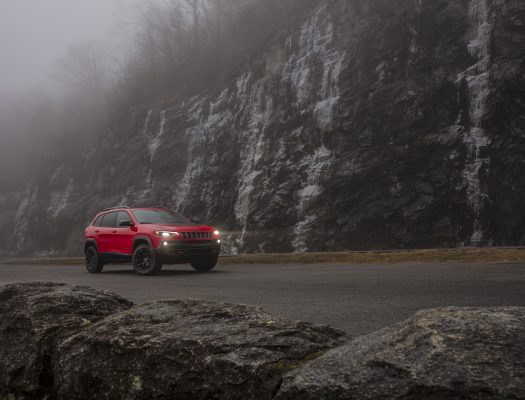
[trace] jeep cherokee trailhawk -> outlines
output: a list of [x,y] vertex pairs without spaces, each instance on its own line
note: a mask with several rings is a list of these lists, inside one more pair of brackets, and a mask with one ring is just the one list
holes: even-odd
[[136,273],[140,275],[153,275],[159,272],[164,263],[173,264],[190,263],[195,270],[203,272],[208,271],[215,267],[221,247],[219,233],[215,228],[194,223],[173,211],[161,207],[141,208],[118,207],[106,209],[97,215],[85,231],[85,249],[86,269],[91,273],[98,273],[102,271],[104,265],[111,262],[131,262]]

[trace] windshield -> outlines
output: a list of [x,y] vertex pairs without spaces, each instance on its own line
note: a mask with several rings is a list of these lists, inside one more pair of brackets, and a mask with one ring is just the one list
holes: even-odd
[[132,212],[137,221],[141,224],[159,224],[182,225],[193,225],[191,222],[182,216],[172,211],[168,210],[137,210]]

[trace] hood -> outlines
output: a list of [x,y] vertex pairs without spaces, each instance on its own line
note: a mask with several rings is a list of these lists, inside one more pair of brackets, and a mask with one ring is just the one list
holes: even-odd
[[154,230],[166,230],[178,232],[189,232],[198,231],[202,232],[213,231],[215,228],[205,225],[189,225],[167,224],[164,225],[160,224],[149,224],[145,226],[147,226]]

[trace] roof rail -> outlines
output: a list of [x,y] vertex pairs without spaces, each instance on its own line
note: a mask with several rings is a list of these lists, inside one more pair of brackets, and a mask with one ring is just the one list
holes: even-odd
[[112,210],[121,209],[130,209],[130,207],[128,206],[116,206],[118,207],[113,207],[105,208],[103,211],[103,212]]
[[154,207],[150,207],[153,208],[166,209],[170,209],[168,207],[162,206],[152,206]]

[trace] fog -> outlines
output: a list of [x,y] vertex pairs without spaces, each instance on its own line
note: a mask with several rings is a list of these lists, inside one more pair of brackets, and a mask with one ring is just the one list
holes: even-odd
[[0,194],[22,189],[27,183],[41,175],[49,174],[60,165],[82,162],[82,155],[97,141],[126,122],[125,117],[165,99],[185,98],[216,84],[234,68],[239,59],[262,43],[269,33],[286,22],[287,17],[314,0],[99,0],[0,0]]
[[58,61],[66,54],[69,47],[77,43],[98,42],[109,48],[115,47],[120,39],[118,33],[122,26],[122,8],[127,9],[125,0],[0,0],[0,195],[15,187],[21,187],[48,161],[52,151],[66,134],[66,127],[62,121],[66,110],[56,111],[61,108],[64,85],[55,78]]
[[70,44],[87,40],[99,40],[107,42],[112,39],[119,19],[118,7],[124,0],[0,0],[0,95],[4,102],[11,96],[38,88],[53,89],[54,82],[49,78],[56,60],[62,56]]

